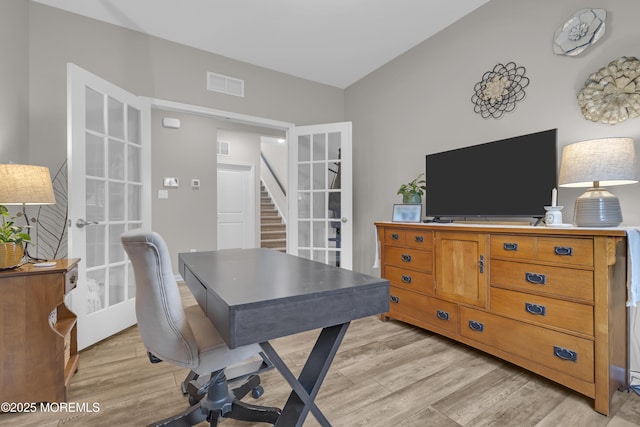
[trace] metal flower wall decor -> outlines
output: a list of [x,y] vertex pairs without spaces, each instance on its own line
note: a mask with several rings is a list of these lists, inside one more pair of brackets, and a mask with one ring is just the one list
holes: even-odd
[[514,110],[517,102],[521,101],[525,96],[524,88],[528,86],[529,80],[525,75],[526,69],[521,66],[517,66],[514,62],[510,62],[505,65],[499,63],[490,71],[485,72],[481,81],[474,86],[474,93],[471,100],[474,105],[474,111],[479,114],[484,118],[492,117],[498,119],[506,112],[510,112]]
[[554,38],[554,53],[559,55],[576,56],[590,46],[596,43],[605,33],[605,29],[606,9],[580,9],[573,14],[555,33]]
[[634,57],[622,57],[617,60],[611,62],[605,67],[590,75],[585,84],[584,88],[580,90],[577,99],[583,115],[589,120],[609,124],[615,124],[640,116],[640,61]]

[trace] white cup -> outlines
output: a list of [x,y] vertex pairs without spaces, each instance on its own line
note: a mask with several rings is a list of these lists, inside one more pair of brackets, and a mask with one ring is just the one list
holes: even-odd
[[545,215],[545,221],[546,225],[562,225],[562,212],[563,206],[544,206],[544,209],[547,211]]

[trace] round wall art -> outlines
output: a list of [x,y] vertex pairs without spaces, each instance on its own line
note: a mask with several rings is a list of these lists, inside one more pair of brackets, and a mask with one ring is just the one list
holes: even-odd
[[615,124],[640,116],[640,61],[634,57],[623,57],[611,62],[605,67],[590,75],[585,84],[578,94],[578,103],[585,118],[592,121],[610,124]]
[[555,33],[554,38],[554,44],[553,48],[555,53],[560,55],[575,56],[579,54],[588,47],[596,43],[605,34],[605,29],[606,9],[580,9],[573,14]]
[[524,76],[526,69],[521,66],[517,66],[514,62],[510,62],[505,65],[499,63],[490,71],[485,72],[481,81],[474,86],[474,93],[471,100],[474,105],[474,111],[479,114],[484,118],[500,118],[506,112],[510,112],[514,110],[517,102],[521,101],[525,96],[524,88],[528,86],[529,82],[528,78]]

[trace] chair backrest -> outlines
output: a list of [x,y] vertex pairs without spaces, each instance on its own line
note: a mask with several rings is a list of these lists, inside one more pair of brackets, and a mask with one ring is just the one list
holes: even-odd
[[199,362],[198,349],[194,335],[185,315],[178,286],[172,271],[169,253],[165,242],[158,233],[136,229],[121,234],[121,241],[132,263],[135,275],[136,287],[136,313],[140,335],[147,349],[158,358],[182,367],[195,368]]

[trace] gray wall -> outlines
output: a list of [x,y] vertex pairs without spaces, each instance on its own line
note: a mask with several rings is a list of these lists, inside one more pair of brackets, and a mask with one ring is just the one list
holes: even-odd
[[[135,94],[298,124],[309,124],[340,121],[344,118],[344,90],[293,77],[139,33],[39,4],[22,0],[28,9],[14,1],[6,16],[15,28],[21,46],[19,58],[23,63],[22,67],[12,71],[11,76],[19,83],[26,82],[19,95],[29,100],[29,112],[23,111],[19,118],[25,121],[21,144],[17,140],[6,148],[7,152],[17,153],[26,149],[26,140],[30,140],[28,160],[25,151],[22,160],[47,166],[56,171],[66,158],[66,63],[71,62]],[[157,200],[158,181],[154,177],[152,214],[157,230],[171,239],[172,255],[186,248],[193,248],[194,235],[202,236],[202,223],[188,221]],[[156,178],[168,161],[187,162],[196,158],[208,164],[201,170],[192,170],[193,174],[206,176],[215,162],[215,154],[208,158],[188,147],[162,154],[157,152],[162,144],[153,142],[154,160],[152,167]],[[245,80],[245,98],[206,91],[206,71],[211,71]],[[12,89],[15,84],[11,79],[1,79],[2,91]],[[1,38],[2,49],[15,49],[9,38]],[[177,209],[184,215],[201,213],[181,205]],[[204,224],[209,227],[203,235],[215,236],[215,224]],[[189,228],[187,232],[176,229],[176,224]],[[0,12],[7,7],[3,0]],[[29,52],[27,67],[25,51]],[[8,105],[2,99],[0,106]]]
[[[344,115],[344,92],[339,89],[315,83],[205,52],[39,4],[29,1],[30,93],[31,161],[55,162],[53,166],[62,162],[66,155],[66,63],[71,62],[135,94],[300,124],[322,123],[342,120]],[[211,92],[206,90],[206,71],[216,72],[245,80],[245,98]]]
[[[396,192],[400,184],[408,181],[424,170],[425,154],[558,127],[559,156],[564,145],[586,139],[614,136],[628,136],[636,139],[636,150],[640,153],[640,119],[636,118],[614,126],[590,122],[583,117],[575,99],[588,76],[620,56],[639,56],[640,36],[638,29],[640,2],[633,0],[603,0],[595,4],[585,4],[584,0],[492,0],[469,15],[347,88],[345,96],[346,119],[353,121],[354,155],[354,270],[378,274],[372,267],[375,246],[373,221],[390,219],[391,205],[401,201]],[[484,119],[474,112],[471,100],[475,83],[498,63],[505,64],[510,61],[525,67],[530,83],[526,90],[526,98],[518,104],[514,112],[505,114],[501,119]],[[553,32],[577,10],[586,7],[599,7],[608,10],[605,37],[578,57],[557,56],[552,51]],[[640,184],[609,188],[620,198],[626,224],[640,224]],[[565,219],[572,220],[574,199],[585,190],[560,188],[559,204],[564,205]]]
[[[217,205],[216,191],[217,187],[216,154],[216,143],[217,123],[214,119],[197,115],[152,110],[152,178],[151,182],[152,200],[152,228],[162,234],[171,252],[173,271],[178,274],[178,253],[195,249],[200,251],[216,249],[217,235],[216,219]],[[165,117],[178,118],[181,122],[181,127],[177,129],[164,128],[161,121]],[[164,188],[163,177],[174,177],[179,179],[179,188]],[[191,180],[195,178],[200,179],[200,189],[195,190],[191,188]],[[158,190],[167,190],[169,199],[159,199]]]
[[29,87],[28,74],[29,69],[28,56],[28,18],[29,4],[23,0],[3,0],[0,5],[0,68],[0,163],[29,163],[29,125],[28,102]]
[[[282,132],[246,125],[229,123],[213,118],[200,115],[153,109],[152,114],[152,228],[162,234],[170,249],[174,272],[178,272],[178,253],[193,250],[215,250],[217,246],[217,161],[252,163],[255,169],[255,180],[254,185],[256,192],[254,201],[256,225],[255,242],[259,245],[259,174],[260,134],[282,135]],[[231,143],[230,156],[217,156],[217,140],[223,140]],[[164,128],[161,120],[166,117],[179,119],[181,124],[179,129]],[[164,188],[163,177],[177,177],[180,183],[178,188]],[[201,186],[196,190],[191,187],[191,179],[199,179]],[[167,190],[169,199],[159,199],[158,190]]]

